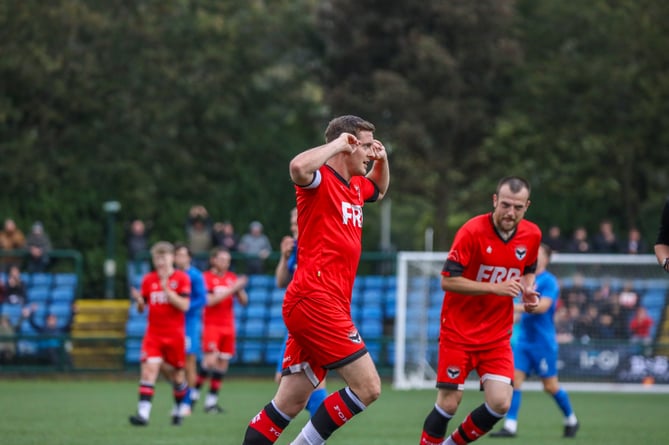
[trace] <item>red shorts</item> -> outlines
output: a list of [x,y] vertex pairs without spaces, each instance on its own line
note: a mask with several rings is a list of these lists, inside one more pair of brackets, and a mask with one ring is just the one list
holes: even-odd
[[235,344],[236,340],[235,331],[228,328],[222,328],[218,325],[204,325],[202,340],[203,351],[206,353],[218,353],[223,358],[231,359],[235,353]]
[[470,351],[456,345],[446,344],[442,340],[440,344],[437,374],[437,387],[442,388],[463,390],[466,378],[472,370],[476,370],[482,384],[487,378],[512,384],[514,373],[514,367],[512,350],[509,342],[497,345],[489,349]]
[[184,368],[185,364],[185,337],[182,332],[180,335],[148,334],[143,339],[141,350],[141,362],[164,361],[178,369]]
[[283,363],[284,374],[289,374],[304,371],[314,387],[326,377],[327,370],[341,367],[364,355],[368,351],[362,338],[347,312],[340,309],[334,308],[321,300],[317,301],[303,299],[295,304],[284,308],[283,314],[285,323],[289,332]]

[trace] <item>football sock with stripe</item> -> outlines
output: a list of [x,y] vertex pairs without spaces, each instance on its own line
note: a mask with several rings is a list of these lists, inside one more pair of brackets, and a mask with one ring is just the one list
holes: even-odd
[[297,445],[323,445],[330,435],[357,414],[364,410],[365,406],[348,386],[328,396],[323,402],[292,444]]
[[447,439],[443,445],[464,445],[473,442],[490,431],[497,422],[503,418],[504,414],[500,414],[495,412],[484,403],[472,411],[459,426]]
[[139,389],[138,414],[141,417],[148,420],[149,419],[152,405],[152,400],[155,391],[154,384],[146,382],[140,382]]
[[446,432],[448,424],[452,416],[435,404],[434,408],[428,415],[425,420],[420,443],[422,445],[439,445],[443,442]]
[[251,420],[245,434],[244,440],[242,445],[270,445],[274,444],[282,432],[288,425],[292,418],[281,412],[275,405],[274,401],[271,401]]

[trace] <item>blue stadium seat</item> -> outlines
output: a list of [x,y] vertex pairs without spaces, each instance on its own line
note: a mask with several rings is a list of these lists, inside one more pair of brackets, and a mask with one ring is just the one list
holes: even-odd
[[366,291],[371,289],[382,290],[385,286],[385,277],[381,275],[368,275],[363,277],[364,289]]
[[270,300],[272,305],[278,304],[281,305],[283,301],[285,293],[285,289],[275,288],[270,293]]
[[283,344],[283,339],[280,341],[268,341],[266,347],[265,362],[272,364],[276,364],[279,359],[279,354],[282,350]]
[[267,291],[272,290],[275,286],[275,280],[274,275],[250,275],[248,284],[247,291],[254,289],[263,289]]
[[267,334],[266,332],[267,337],[283,339],[286,335],[287,329],[282,319],[271,319],[267,326]]
[[395,318],[396,312],[396,293],[392,291],[388,291],[386,292],[384,309],[385,317],[390,319]]
[[265,304],[270,298],[270,294],[267,289],[263,287],[264,288],[250,288],[247,290],[249,305],[258,304]]
[[30,287],[41,286],[51,287],[53,280],[53,275],[49,273],[33,273],[30,278]]
[[145,333],[147,325],[147,321],[142,319],[130,319],[126,324],[126,335],[130,337],[143,337]]
[[248,306],[246,308],[245,315],[247,320],[252,319],[257,319],[264,320],[266,316],[267,312],[267,308],[264,302],[258,303],[254,303],[250,301]]
[[267,315],[268,316],[270,321],[273,320],[278,319],[282,321],[283,321],[282,316],[282,306],[279,304],[274,304],[270,306],[269,311]]
[[56,301],[67,302],[71,303],[74,300],[75,296],[74,288],[56,288],[51,291],[51,300],[52,302]]
[[78,278],[76,273],[54,273],[53,276],[53,285],[56,287],[62,286],[66,286],[76,288],[78,282]]
[[40,285],[41,286],[33,286],[27,289],[27,299],[29,303],[36,302],[45,302],[49,300],[50,294],[50,289],[48,286],[44,286]]
[[382,321],[376,318],[362,318],[361,322],[358,326],[361,334],[365,340],[366,344],[368,340],[372,340],[377,339],[383,336],[383,325]]
[[47,309],[47,313],[50,314],[55,315],[57,319],[57,327],[65,327],[70,320],[72,314],[72,310],[70,302],[52,302]]
[[262,358],[263,346],[262,342],[258,341],[244,341],[241,350],[244,363],[258,363],[262,362]]
[[366,340],[365,344],[367,348],[368,351],[372,357],[373,360],[378,363],[380,361],[381,355],[382,347],[380,342],[367,342]]
[[265,321],[261,319],[248,319],[244,324],[244,335],[247,337],[263,337],[265,334]]
[[665,303],[666,297],[665,291],[661,290],[649,290],[642,295],[641,304],[648,309],[657,307],[660,308],[664,307]]
[[365,288],[363,295],[363,302],[364,306],[370,306],[381,307],[384,297],[384,292],[379,288]]
[[22,306],[18,304],[3,304],[2,307],[2,312],[1,310],[2,315],[7,316],[10,321],[12,325],[16,325],[21,317]]

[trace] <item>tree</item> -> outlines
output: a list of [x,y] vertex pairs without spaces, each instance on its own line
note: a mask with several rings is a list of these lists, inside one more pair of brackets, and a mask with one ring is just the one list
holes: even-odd
[[510,22],[513,17],[512,1],[488,0],[473,2],[461,0],[403,1],[353,0],[331,0],[321,3],[319,25],[324,43],[324,62],[322,74],[326,100],[335,114],[359,114],[377,124],[379,138],[385,141],[391,150],[392,183],[390,196],[402,207],[412,206],[414,215],[398,228],[401,233],[411,233],[412,246],[417,246],[426,226],[436,226],[436,248],[446,248],[456,226],[473,210],[471,184],[473,179],[486,171],[487,166],[481,163],[481,144],[488,131],[493,125],[503,99],[510,69],[517,59],[518,49],[510,34]]

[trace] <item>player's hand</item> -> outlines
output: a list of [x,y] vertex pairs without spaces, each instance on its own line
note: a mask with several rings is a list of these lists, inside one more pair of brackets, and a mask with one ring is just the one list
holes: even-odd
[[387,159],[387,153],[384,146],[380,141],[375,139],[372,144],[372,159],[377,160],[382,160]]
[[360,143],[360,142],[356,136],[352,134],[344,132],[340,135],[338,139],[347,152],[352,153],[356,150]]
[[522,294],[522,301],[525,312],[532,313],[538,308],[540,294],[536,290],[532,289],[525,289]]
[[131,297],[138,303],[143,302],[143,299],[141,294],[139,290],[134,287],[131,287],[130,291],[131,293]]
[[495,284],[495,294],[502,296],[515,297],[520,294],[524,290],[519,278],[516,278],[508,280]]
[[282,240],[281,241],[280,247],[281,253],[282,256],[287,259],[290,255],[295,245],[295,239],[291,236],[284,236]]

